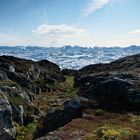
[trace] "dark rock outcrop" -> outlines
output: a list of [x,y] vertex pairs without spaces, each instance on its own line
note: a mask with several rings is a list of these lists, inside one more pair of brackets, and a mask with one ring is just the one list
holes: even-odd
[[35,88],[34,86],[32,92],[36,94],[41,94],[41,88],[36,86]]
[[140,54],[136,54],[136,55],[129,56],[122,58],[119,59],[108,64],[95,64],[86,66],[79,70],[80,75],[94,74],[94,73],[98,74],[96,73],[115,72],[129,72],[127,71],[134,72],[138,72],[138,71],[140,67]]
[[22,126],[22,125],[30,123],[34,121],[35,117],[40,115],[40,111],[36,108],[34,106],[32,102],[36,97],[36,94],[40,94],[42,92],[48,92],[56,89],[58,84],[65,79],[59,67],[55,64],[46,60],[44,60],[36,62],[29,60],[22,59],[11,56],[0,56],[0,139],[3,140],[9,140],[15,138],[16,132],[16,130],[14,126],[14,122]]
[[3,140],[13,140],[11,139],[15,138],[16,130],[13,123],[12,116],[12,111],[11,107],[7,98],[4,94],[5,93],[0,92],[0,139]]
[[79,70],[67,69],[63,69],[62,72],[64,75],[69,75],[73,76],[77,75],[78,71]]
[[14,66],[9,63],[4,62],[0,62],[0,67],[1,67],[8,70],[12,72],[15,72],[15,70]]
[[140,62],[140,54],[136,55],[130,56],[114,61],[109,64],[102,64],[90,65],[83,68],[79,70],[79,74],[75,77],[75,86],[78,87],[78,95],[81,96],[91,99],[96,100],[102,107],[110,109],[116,111],[117,109],[119,110],[123,110],[140,111],[140,65],[138,65]]
[[4,80],[8,79],[8,77],[6,73],[7,72],[5,72],[1,70],[0,71],[0,80]]
[[64,104],[64,107],[63,108],[59,108],[53,109],[46,114],[46,115],[41,117],[38,122],[34,138],[37,138],[42,136],[48,133],[49,132],[56,130],[58,128],[63,126],[69,122],[73,119],[77,118],[82,117],[82,110],[84,106],[82,105],[81,100],[77,98],[78,99],[72,99],[68,101],[67,100]]
[[[47,85],[51,88],[50,84],[51,85],[53,84],[54,88],[57,83],[58,83],[65,80],[65,79],[61,71],[60,70],[59,66],[47,60],[43,60],[36,62],[29,60],[22,59],[11,56],[0,56],[0,61],[3,65],[3,63],[8,65],[5,66],[5,64],[3,68],[2,65],[0,69],[4,70],[7,74],[9,79],[16,82],[22,87],[32,88],[36,86],[41,87],[41,86],[44,88],[43,84],[47,83]],[[11,70],[13,68],[16,70]],[[8,67],[12,67],[11,69]]]
[[[98,75],[90,76],[82,78],[78,82],[82,84],[81,85],[78,92],[78,95],[81,96],[91,99],[94,99],[100,103],[103,107],[112,108],[112,110],[115,106],[115,110],[119,109],[124,110],[122,109],[129,110],[135,110],[140,111],[140,92],[136,87],[136,82],[139,84],[140,77],[132,75],[122,74],[115,75],[111,74],[105,75],[100,74]],[[135,80],[131,78],[135,76]],[[129,77],[131,79],[126,79]]]
[[11,104],[12,112],[13,121],[17,122],[18,124],[22,126],[23,124],[23,123],[24,109],[22,105],[19,105]]

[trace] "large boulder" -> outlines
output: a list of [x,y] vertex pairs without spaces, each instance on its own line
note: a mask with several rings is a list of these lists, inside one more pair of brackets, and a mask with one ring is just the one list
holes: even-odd
[[46,114],[46,115],[41,117],[38,122],[34,138],[37,138],[43,136],[48,133],[57,129],[58,128],[63,126],[69,122],[73,119],[77,118],[82,117],[82,112],[83,106],[80,100],[81,99],[72,99],[68,101],[67,100],[64,104],[64,107],[62,108],[57,108],[53,109]]
[[95,100],[103,107],[110,109],[119,110],[127,110],[140,111],[140,78],[138,75],[132,74],[113,74],[109,73],[111,74],[102,74],[83,76],[85,77],[80,78],[77,81],[77,86],[79,87],[78,94],[80,96]]
[[22,103],[30,104],[31,102],[30,98],[27,92],[20,87],[21,86],[17,86],[9,87],[11,86],[4,84],[6,85],[0,85],[0,90],[6,95],[10,102],[17,104],[15,103],[19,104],[17,103],[24,104]]
[[94,100],[96,100],[103,107],[111,109],[115,111],[116,110],[123,110],[140,111],[140,54],[136,54],[138,55],[134,55],[123,58],[121,58],[117,60],[107,64],[99,64],[91,65],[84,67],[78,71],[78,73],[75,77],[75,84],[74,84],[78,89],[78,95],[84,97]]
[[7,74],[8,78],[9,79],[17,83],[21,86],[23,87],[27,87],[27,88],[31,85],[31,81],[23,74],[15,72],[12,72],[8,70],[5,70],[6,74]]
[[0,139],[3,140],[13,140],[11,139],[15,138],[16,130],[13,123],[12,116],[12,111],[11,107],[7,98],[4,94],[5,93],[0,92]]
[[75,77],[75,84],[74,84],[78,89],[78,95],[81,96],[94,100],[98,101],[99,104],[103,107],[111,109],[115,111],[118,110],[123,110],[140,111],[140,64],[140,54],[136,54],[138,55],[134,55],[123,58],[121,58],[117,60],[107,64],[100,64],[90,65],[83,68],[79,70],[77,75]]
[[15,72],[15,70],[14,66],[9,63],[4,62],[0,62],[0,67],[1,67],[8,70],[12,72]]

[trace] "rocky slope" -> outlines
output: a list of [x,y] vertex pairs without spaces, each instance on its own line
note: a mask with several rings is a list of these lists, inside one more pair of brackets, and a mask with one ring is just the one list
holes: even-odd
[[62,140],[68,139],[67,140],[79,139],[80,140],[84,139],[89,140],[124,140],[140,140],[140,129],[139,125],[140,115],[140,78],[140,54],[119,59],[115,61],[108,64],[102,64],[90,65],[79,70],[80,71],[67,70],[63,70],[63,73],[73,75],[75,76],[75,80],[74,87],[78,90],[77,94],[78,96],[65,102],[61,107],[54,108],[45,115],[40,118],[37,125],[34,137],[34,139],[43,140],[49,139],[51,140],[55,139]]
[[119,110],[140,111],[140,54],[136,55],[130,56],[114,61],[109,64],[103,64],[91,65],[80,69],[75,80],[75,86],[79,88],[78,95],[83,97],[95,99],[98,103],[104,107],[108,108],[113,110],[114,107]]
[[66,69],[61,71],[57,65],[46,60],[37,61],[37,62],[32,61],[9,56],[0,56],[0,140],[8,140],[12,139],[23,140],[30,139],[45,140],[87,140],[140,140],[140,54],[129,56],[115,61],[108,64],[102,64],[90,65],[78,70]]
[[58,66],[57,65],[46,60],[44,60],[36,62],[22,59],[10,56],[0,56],[0,139],[3,140],[7,140],[14,139],[16,136],[16,126],[21,126],[26,125],[29,123],[33,122],[36,117],[40,115],[40,113],[39,109],[34,106],[33,101],[36,98],[37,94],[41,94],[43,92],[48,92],[55,91],[57,88],[58,83],[59,83],[65,80],[65,79]]

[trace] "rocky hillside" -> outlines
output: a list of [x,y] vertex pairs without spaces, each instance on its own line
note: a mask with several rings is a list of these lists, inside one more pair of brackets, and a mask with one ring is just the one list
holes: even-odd
[[77,97],[68,100],[60,107],[54,108],[48,112],[43,116],[39,119],[34,136],[34,139],[43,140],[54,140],[52,139],[69,140],[77,139],[84,140],[139,140],[140,138],[140,103],[140,54],[119,59],[109,64],[102,64],[90,65],[83,68],[78,71],[70,70],[66,69],[62,71],[64,74],[74,76],[74,87],[77,91]]
[[8,140],[12,139],[21,140],[30,140],[34,139],[39,140],[81,140],[140,140],[140,54],[137,55],[129,56],[115,61],[108,64],[99,64],[87,66],[79,70],[65,69],[61,71],[58,65],[45,60],[34,62],[35,61],[21,59],[9,56],[1,56],[0,59],[0,122],[0,140]]
[[136,55],[130,56],[114,61],[109,64],[103,64],[91,65],[80,69],[75,79],[75,86],[79,88],[78,95],[84,97],[92,99],[94,99],[101,105],[105,108],[112,109],[113,111],[114,107],[119,110],[140,111],[140,54]]
[[17,126],[21,126],[26,125],[34,121],[36,117],[40,115],[40,112],[38,108],[34,106],[33,101],[36,98],[37,94],[40,94],[44,92],[49,92],[57,90],[57,84],[65,80],[64,76],[63,75],[60,70],[59,66],[46,60],[44,60],[36,62],[22,59],[10,56],[0,56],[0,139],[3,140],[8,140],[12,139],[16,137],[17,127]]

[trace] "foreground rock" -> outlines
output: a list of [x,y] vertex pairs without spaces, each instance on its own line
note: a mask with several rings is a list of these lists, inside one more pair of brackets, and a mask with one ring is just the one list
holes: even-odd
[[101,74],[97,75],[92,75],[85,77],[84,77],[79,80],[79,84],[80,82],[82,83],[80,87],[79,88],[78,95],[81,96],[91,99],[95,99],[102,107],[114,110],[114,111],[121,110],[136,111],[140,111],[140,91],[138,87],[139,85],[140,77],[135,75],[129,74]]
[[48,92],[56,90],[58,85],[60,82],[65,80],[64,76],[63,75],[60,70],[59,66],[53,63],[46,60],[43,60],[36,62],[29,60],[22,59],[10,56],[0,56],[0,139],[3,140],[9,140],[15,138],[16,134],[16,130],[14,126],[14,124],[16,124],[20,126],[33,122],[36,117],[40,115],[40,111],[36,108],[34,106],[32,102],[36,97],[36,95],[41,93],[44,92]]
[[139,66],[140,60],[140,54],[132,56],[120,59],[109,64],[89,65],[91,66],[84,67],[83,69],[79,70],[79,74],[75,79],[75,86],[79,88],[78,95],[82,96],[87,98],[96,100],[102,107],[110,109],[115,111],[118,110],[136,111],[140,111],[140,64]]
[[7,98],[4,94],[5,93],[0,93],[0,139],[3,140],[12,140],[10,139],[15,138],[16,132],[16,130],[13,123],[12,116],[12,111],[11,107]]
[[85,107],[83,103],[81,102],[87,102],[87,100],[83,98],[75,98],[77,99],[72,99],[68,101],[67,100],[64,104],[64,107],[62,108],[57,108],[53,109],[50,111],[44,116],[43,116],[39,119],[35,134],[34,138],[38,138],[45,135],[46,134],[59,128],[60,127],[61,127],[68,123],[73,119],[82,117],[82,111]]

